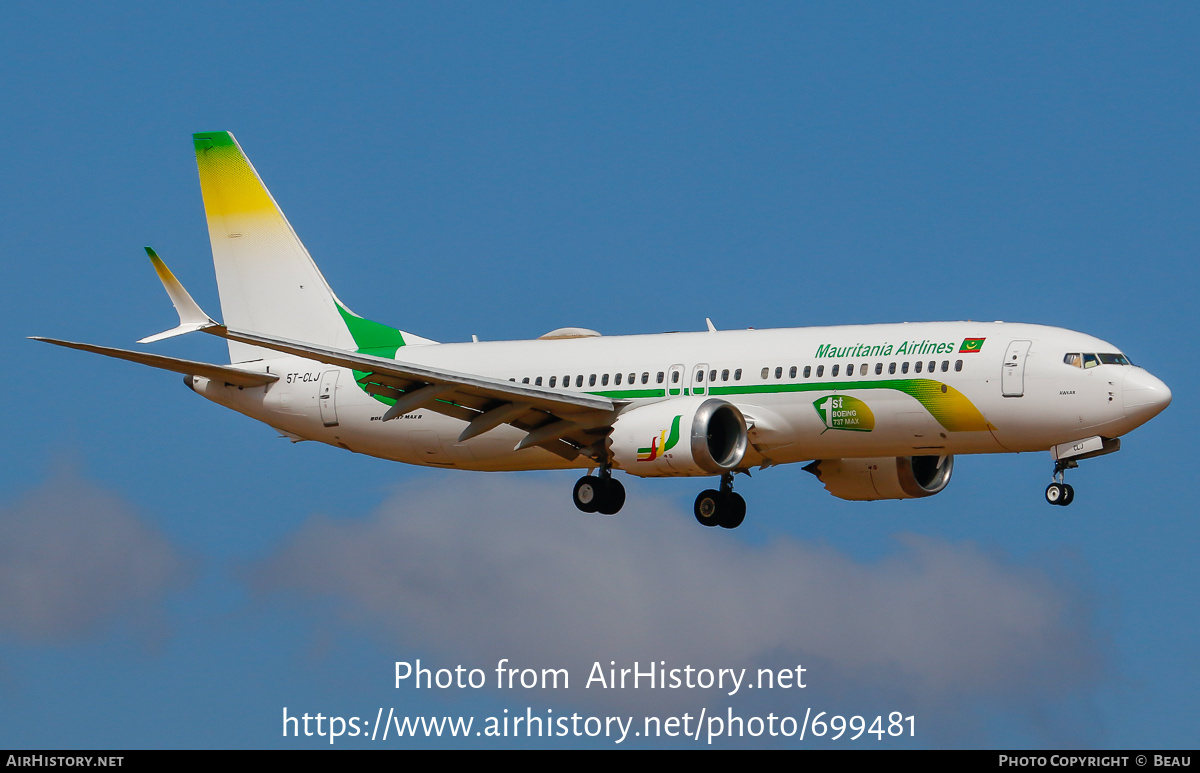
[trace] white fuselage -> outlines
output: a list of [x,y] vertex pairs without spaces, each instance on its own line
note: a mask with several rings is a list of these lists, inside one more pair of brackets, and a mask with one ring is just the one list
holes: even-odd
[[[745,466],[840,458],[1039,451],[1084,437],[1119,437],[1148,420],[1170,399],[1169,389],[1141,368],[1111,363],[1083,369],[1064,362],[1067,353],[1118,353],[1117,347],[1094,337],[1060,328],[1012,323],[942,322],[663,334],[406,346],[398,350],[396,360],[419,365],[607,396],[630,410],[644,404],[682,396],[707,395],[735,404],[748,420],[752,450]],[[280,380],[264,387],[236,388],[193,376],[193,389],[210,399],[266,423],[297,439],[315,440],[373,456],[414,464],[477,470],[529,470],[596,466],[586,456],[572,462],[539,448],[513,449],[526,433],[506,424],[459,444],[465,422],[428,410],[418,410],[389,422],[380,420],[388,406],[361,390],[351,371],[292,356],[241,364],[280,376]],[[829,397],[850,397],[872,419],[870,428],[852,428],[832,420]],[[970,416],[949,421],[944,412],[951,409]]]

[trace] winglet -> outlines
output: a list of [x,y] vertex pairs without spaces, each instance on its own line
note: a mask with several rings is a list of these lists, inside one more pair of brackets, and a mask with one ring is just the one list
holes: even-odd
[[183,334],[218,325],[198,305],[153,249],[148,246],[145,249],[180,319],[179,327],[141,339],[137,343],[150,343]]

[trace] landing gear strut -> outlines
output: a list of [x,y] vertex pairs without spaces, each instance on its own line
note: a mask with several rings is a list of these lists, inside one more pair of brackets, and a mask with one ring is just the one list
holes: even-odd
[[573,493],[574,503],[579,510],[588,513],[598,512],[604,515],[615,515],[622,507],[626,498],[626,493],[622,483],[611,476],[611,467],[605,464],[601,469],[599,476],[588,475],[579,479],[575,485]]
[[744,499],[732,490],[733,474],[726,472],[721,477],[720,490],[706,490],[700,493],[695,502],[694,513],[698,522],[709,527],[718,526],[729,529],[735,528],[743,522],[746,514],[746,504]]
[[1078,467],[1077,461],[1069,459],[1056,461],[1054,471],[1054,482],[1047,487],[1045,494],[1047,502],[1053,505],[1067,506],[1074,500],[1074,488],[1070,485],[1065,483],[1065,470]]

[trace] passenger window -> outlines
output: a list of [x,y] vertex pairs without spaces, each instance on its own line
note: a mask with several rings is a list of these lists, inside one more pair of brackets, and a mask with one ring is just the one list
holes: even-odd
[[782,367],[776,367],[775,372],[775,378],[778,379],[782,378],[782,371],[783,373]]
[[923,364],[921,361],[916,361],[914,368],[914,373],[921,373]]
[[858,371],[859,375],[864,376],[868,374],[868,369],[869,367],[867,363],[861,363]]
[[766,380],[769,376],[769,368],[765,367],[762,370],[761,375],[761,379]]
[[1100,364],[1099,360],[1095,354],[1089,354],[1085,353],[1083,356],[1084,363],[1083,367],[1086,369],[1098,366]]
[[889,374],[895,374],[896,372],[896,363],[892,361],[889,365],[888,370]]
[[936,362],[934,361],[929,361],[928,366],[928,370],[931,374],[935,371],[936,367]]
[[941,371],[943,372],[947,372],[949,368],[949,361],[947,360],[943,360],[941,366]]
[[789,378],[794,379],[796,378],[798,370],[796,366],[791,366],[789,372]]
[[730,373],[728,369],[723,369],[721,375],[721,380],[724,382],[728,381]]
[[876,364],[875,373],[877,375],[882,375],[883,365],[882,363],[878,363]]
[[588,383],[590,388],[590,386],[595,386],[596,382],[596,374],[590,374]]
[[1078,368],[1082,367],[1082,358],[1080,353],[1069,353],[1064,356],[1064,363]]
[[909,363],[906,361],[901,364],[901,373],[906,375],[909,371]]
[[836,364],[831,368],[831,377],[837,377],[838,375],[840,366]]
[[544,385],[543,384],[543,378],[540,376],[535,378],[535,385],[540,386]]
[[622,381],[623,373],[617,373],[614,377],[614,385],[621,385]]
[[628,376],[628,383],[632,385],[636,383],[636,373],[629,373]]
[[735,381],[739,381],[741,377],[743,371],[739,368],[734,371],[734,379]]
[[582,387],[583,381],[583,375],[581,374],[576,377],[576,387]]
[[709,381],[716,381],[717,371],[714,369],[710,371],[709,377]]
[[816,375],[818,378],[823,377],[824,370],[824,366],[820,364],[817,368]]
[[523,385],[524,384],[529,384],[530,382],[530,378],[525,376],[522,380]]
[[957,372],[961,372],[963,364],[963,362],[961,359],[956,361],[955,366],[955,371]]
[[811,366],[805,366],[803,373],[804,378],[806,379],[810,378],[812,369]]
[[607,386],[609,381],[609,376],[606,372],[606,374],[602,374],[601,379],[601,386]]
[[549,380],[549,386],[552,388],[556,386],[557,380],[557,376],[552,376]]
[[664,372],[659,371],[657,374],[656,382],[660,384],[664,382]]
[[704,378],[704,374],[703,371],[697,371],[695,375],[695,381],[698,383],[702,382]]

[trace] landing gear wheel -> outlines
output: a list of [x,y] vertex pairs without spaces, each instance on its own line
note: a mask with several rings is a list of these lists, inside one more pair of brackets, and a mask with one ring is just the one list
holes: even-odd
[[704,526],[713,527],[720,525],[720,517],[724,496],[718,491],[709,489],[701,492],[695,501],[694,512],[697,521]]
[[720,521],[719,525],[724,528],[729,529],[737,528],[744,521],[746,513],[746,504],[744,498],[738,494],[730,491],[725,497],[726,499]]
[[1053,471],[1054,481],[1046,490],[1046,500],[1051,504],[1062,506],[1070,505],[1074,498],[1074,488],[1065,482],[1065,474],[1067,470],[1077,468],[1079,464],[1073,459],[1056,460]]
[[575,485],[573,492],[573,499],[577,508],[583,512],[590,513],[600,513],[604,515],[614,515],[622,508],[626,498],[626,492],[621,482],[610,477],[589,475],[579,479]]
[[603,515],[614,515],[619,512],[625,502],[626,494],[623,484],[619,480],[612,478],[599,478],[601,484],[599,503],[595,511]]
[[736,528],[744,521],[746,513],[746,504],[744,499],[739,495],[731,491],[704,490],[696,499],[694,510],[695,516],[698,522],[705,526],[712,527],[718,526],[728,529]]
[[602,480],[598,477],[589,475],[580,478],[574,486],[573,499],[576,506],[581,512],[592,513],[597,512],[602,501]]

